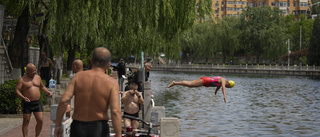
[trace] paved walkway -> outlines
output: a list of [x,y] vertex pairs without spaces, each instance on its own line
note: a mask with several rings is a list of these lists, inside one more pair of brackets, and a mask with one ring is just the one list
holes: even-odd
[[[17,137],[22,136],[22,114],[20,118],[1,118],[0,121],[0,137]],[[50,119],[50,112],[44,112],[43,115],[43,125],[42,130],[40,136],[43,137],[49,137],[50,135],[50,125],[52,122]],[[29,124],[29,131],[28,135],[31,137],[35,136],[35,131],[36,121],[34,117],[32,115],[32,117]]]
[[[22,136],[22,126],[23,116],[21,115],[8,115],[0,114],[0,137],[18,137]],[[50,119],[50,114],[50,110],[46,110],[49,111],[49,112],[44,112],[43,119],[43,125],[40,137],[49,137],[50,135],[50,126],[52,122]],[[35,136],[35,131],[36,121],[33,115],[32,116],[29,125],[29,131],[28,135],[31,137]],[[112,77],[116,79],[117,79],[117,71],[111,71],[113,72],[109,75]]]

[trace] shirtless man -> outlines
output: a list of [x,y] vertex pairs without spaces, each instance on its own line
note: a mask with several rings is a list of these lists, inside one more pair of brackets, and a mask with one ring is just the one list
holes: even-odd
[[40,77],[46,81],[46,87],[50,86],[49,85],[50,75],[53,65],[53,64],[50,58],[47,58],[45,53],[43,51],[41,54],[41,57],[38,63],[38,70],[40,70]]
[[[18,80],[18,83],[17,83],[15,92],[19,98],[23,99],[24,106],[23,109],[23,119],[22,132],[24,137],[28,136],[28,127],[32,111],[34,115],[37,122],[36,127],[36,137],[38,137],[40,134],[42,128],[43,120],[43,108],[42,108],[40,99],[41,95],[39,89],[40,89],[45,93],[51,97],[52,93],[48,91],[41,81],[41,77],[38,75],[36,75],[36,67],[34,64],[30,63],[26,65],[26,74]],[[22,95],[20,91],[22,91]]]
[[82,71],[83,71],[83,62],[79,59],[77,59],[73,61],[72,68],[73,72],[76,73]]
[[[79,59],[77,59],[73,61],[72,65],[72,69],[74,73],[70,78],[73,78],[74,75],[79,72],[83,71],[83,62]],[[67,107],[66,112],[66,117],[69,118],[70,118],[70,115],[72,114],[70,114],[72,110],[71,107],[70,103]]]
[[72,79],[61,99],[58,106],[56,118],[55,135],[57,137],[61,137],[63,133],[61,125],[63,114],[64,114],[68,104],[73,95],[75,96],[75,104],[74,113],[72,117],[73,119],[71,126],[70,137],[82,137],[87,136],[100,137],[109,137],[108,112],[109,105],[111,110],[111,115],[113,127],[117,137],[121,137],[121,122],[122,120],[121,115],[121,111],[119,103],[119,86],[117,81],[113,78],[104,73],[106,69],[110,64],[111,54],[107,48],[99,47],[94,50],[91,60],[91,65],[94,67],[90,70],[78,72]]
[[[141,93],[138,92],[138,85],[135,83],[131,83],[129,87],[130,90],[127,91],[123,93],[123,95],[121,99],[121,103],[124,104],[124,115],[127,115],[139,118],[139,106],[144,104],[144,101],[142,97]],[[125,127],[132,126],[133,130],[138,129],[139,122],[137,120],[127,119],[129,118],[124,118],[124,123]]]
[[70,78],[74,78],[72,77],[77,73],[81,71],[83,71],[83,62],[79,59],[77,59],[73,61],[72,65],[72,69],[74,74],[70,75]]
[[214,76],[216,77],[202,77],[199,79],[198,79],[191,81],[180,81],[178,82],[174,81],[167,87],[169,88],[175,85],[179,85],[186,86],[190,88],[195,87],[199,87],[203,86],[208,87],[217,87],[215,91],[215,95],[216,95],[218,90],[222,87],[222,92],[224,96],[224,101],[226,104],[226,87],[228,88],[232,88],[235,84],[235,82],[231,80],[227,81],[225,78],[218,76]]

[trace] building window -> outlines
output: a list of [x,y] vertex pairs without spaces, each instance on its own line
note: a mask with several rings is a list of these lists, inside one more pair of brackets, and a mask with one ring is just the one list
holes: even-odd
[[308,5],[308,3],[306,2],[299,2],[299,6],[302,7],[307,7]]
[[248,3],[248,6],[253,7],[255,5],[252,3]]
[[226,4],[235,4],[235,2],[233,1],[227,1]]
[[284,7],[284,6],[283,2],[279,2],[279,7]]
[[294,7],[296,7],[296,3],[293,3]]
[[275,2],[271,2],[271,6],[276,6]]

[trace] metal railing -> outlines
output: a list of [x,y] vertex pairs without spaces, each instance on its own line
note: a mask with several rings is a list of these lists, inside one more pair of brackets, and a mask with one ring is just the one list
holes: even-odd
[[6,48],[6,46],[2,38],[0,38],[2,43],[3,43],[3,45],[7,58],[7,59],[9,63],[10,69],[12,70],[13,69],[12,65],[8,52]]
[[3,53],[2,57],[0,59],[0,66],[1,64],[0,71],[0,84],[3,84],[5,81],[13,79],[12,78],[10,74],[10,73],[13,69],[9,56],[6,46],[2,38],[0,38],[0,40],[2,43],[4,52]]
[[298,65],[289,66],[282,64],[284,65],[275,64],[273,65],[269,64],[257,65],[251,64],[247,64],[241,65],[243,64],[237,65],[231,65],[219,64],[203,65],[199,65],[195,64],[189,65],[173,64],[167,65],[160,65],[156,64],[158,65],[153,65],[152,68],[206,68],[225,69],[256,69],[275,70],[302,70],[306,71],[311,70],[319,70],[320,72],[320,66],[310,66],[306,65],[302,66]]

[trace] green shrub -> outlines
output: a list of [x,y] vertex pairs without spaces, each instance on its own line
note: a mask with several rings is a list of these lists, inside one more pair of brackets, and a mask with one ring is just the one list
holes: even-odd
[[[18,114],[22,113],[22,100],[15,94],[15,90],[17,82],[17,80],[11,80],[9,81],[5,81],[5,83],[0,85],[0,113],[5,114]],[[46,103],[46,96],[41,90],[41,101],[42,105],[45,105]]]

